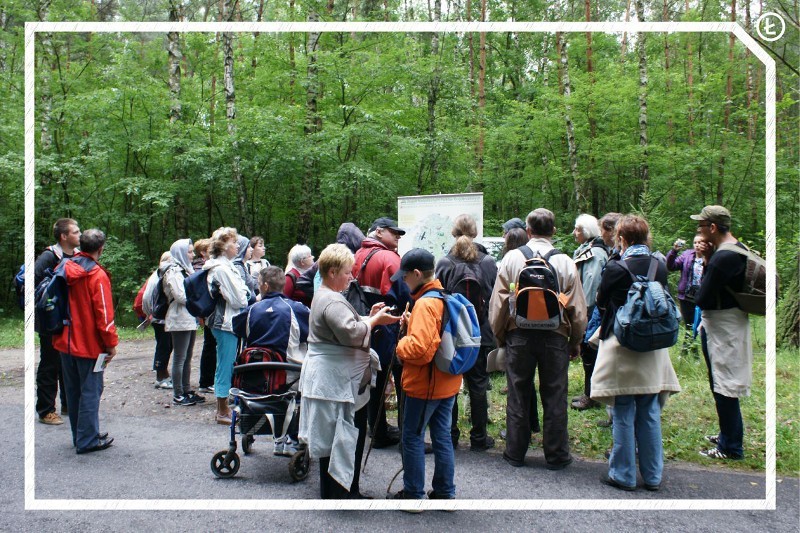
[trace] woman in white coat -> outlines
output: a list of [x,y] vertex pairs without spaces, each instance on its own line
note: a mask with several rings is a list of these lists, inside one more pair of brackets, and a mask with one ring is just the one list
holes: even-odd
[[186,310],[186,296],[183,283],[184,279],[194,272],[192,265],[194,254],[192,239],[181,239],[174,242],[170,248],[171,260],[164,274],[163,285],[169,304],[165,319],[165,331],[171,334],[173,349],[172,367],[173,387],[173,404],[179,406],[188,406],[206,401],[203,397],[198,395],[190,389],[190,379],[191,363],[197,327],[197,320]]

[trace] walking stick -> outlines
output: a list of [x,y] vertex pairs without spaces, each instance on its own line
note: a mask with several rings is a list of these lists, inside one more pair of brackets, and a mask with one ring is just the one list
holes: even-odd
[[[386,383],[388,382],[396,357],[396,347],[387,370],[386,379],[383,384],[383,390],[385,394]],[[373,445],[374,436],[370,438],[370,443],[362,467],[362,472],[365,472],[368,459],[370,455]],[[382,414],[382,411],[385,407],[385,400],[380,404],[376,419],[376,424]],[[403,315],[407,314],[409,307],[409,303],[407,302]],[[398,407],[398,414],[400,409],[400,404],[401,398],[397,397]],[[400,424],[399,419],[397,424]]]

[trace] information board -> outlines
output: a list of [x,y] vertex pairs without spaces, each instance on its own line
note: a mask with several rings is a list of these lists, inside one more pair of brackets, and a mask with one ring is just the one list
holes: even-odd
[[478,235],[476,241],[480,242],[483,234],[483,193],[466,193],[464,194],[448,194],[398,197],[398,225],[407,232],[399,241],[398,252],[401,256],[410,249],[417,247],[429,250],[435,257],[437,261],[448,253],[455,240],[451,234],[454,220],[461,214],[468,214],[475,217]]

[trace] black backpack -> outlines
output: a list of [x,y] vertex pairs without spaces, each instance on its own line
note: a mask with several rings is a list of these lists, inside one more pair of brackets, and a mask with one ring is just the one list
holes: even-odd
[[152,311],[151,315],[153,319],[164,320],[166,316],[169,305],[169,301],[164,290],[164,277],[167,271],[172,267],[170,266],[158,275],[158,280],[152,294],[151,305]]
[[313,266],[299,276],[301,277],[294,279],[294,286],[295,290],[302,292],[309,303],[313,300],[314,291],[314,279],[318,269],[318,264],[316,261]]
[[360,316],[368,316],[371,309],[370,299],[360,285],[358,279],[362,277],[369,260],[381,249],[377,248],[371,251],[364,260],[360,268],[358,277],[351,281],[347,289],[345,290],[344,295],[347,300],[354,308]]
[[453,267],[448,277],[448,282],[445,290],[453,294],[461,294],[472,304],[475,309],[478,318],[480,322],[484,322],[485,313],[487,308],[486,303],[487,295],[483,294],[480,278],[480,262],[486,254],[479,253],[477,262],[470,263],[458,258],[448,255],[447,258],[452,262]]
[[560,286],[557,274],[553,266],[549,262],[550,258],[563,252],[554,248],[543,256],[533,253],[529,246],[525,245],[519,248],[525,258],[526,263],[520,272],[516,283],[515,324],[522,329],[547,330],[555,330],[562,324],[563,312],[566,302],[566,297],[560,290]]

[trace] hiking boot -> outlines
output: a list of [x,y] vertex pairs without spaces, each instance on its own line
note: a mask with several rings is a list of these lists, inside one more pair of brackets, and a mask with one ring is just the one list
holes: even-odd
[[188,396],[184,395],[185,396],[181,396],[173,397],[172,404],[179,406],[188,406],[195,405],[197,401],[195,401]]
[[[454,497],[444,496],[437,493],[433,490],[431,490],[427,493],[428,499],[433,500],[451,500],[456,498]],[[442,511],[451,513],[456,512],[456,509],[442,509]]]
[[624,485],[611,478],[608,474],[605,474],[600,477],[601,482],[607,485],[615,488],[621,490],[630,492],[635,490],[636,488],[634,485],[633,487]]
[[719,439],[718,435],[705,435],[704,438],[706,441],[716,446],[720,445],[719,444]]
[[43,417],[39,418],[40,422],[47,425],[60,425],[64,423],[62,418],[54,412],[50,412]]
[[[400,500],[413,500],[422,501],[415,498],[412,498],[407,495],[404,490],[400,490],[389,499]],[[402,511],[407,513],[416,514],[424,513],[424,509],[416,509],[412,508],[410,509],[399,509]]]
[[493,438],[487,435],[482,442],[474,442],[476,441],[471,442],[470,451],[484,451],[495,447],[495,442]]
[[392,446],[397,444],[401,441],[399,435],[392,435],[387,434],[377,437],[373,437],[372,447],[376,449],[380,449]]
[[599,403],[584,395],[582,395],[576,400],[571,403],[572,408],[580,411],[585,410],[592,408],[599,407],[600,405]]

